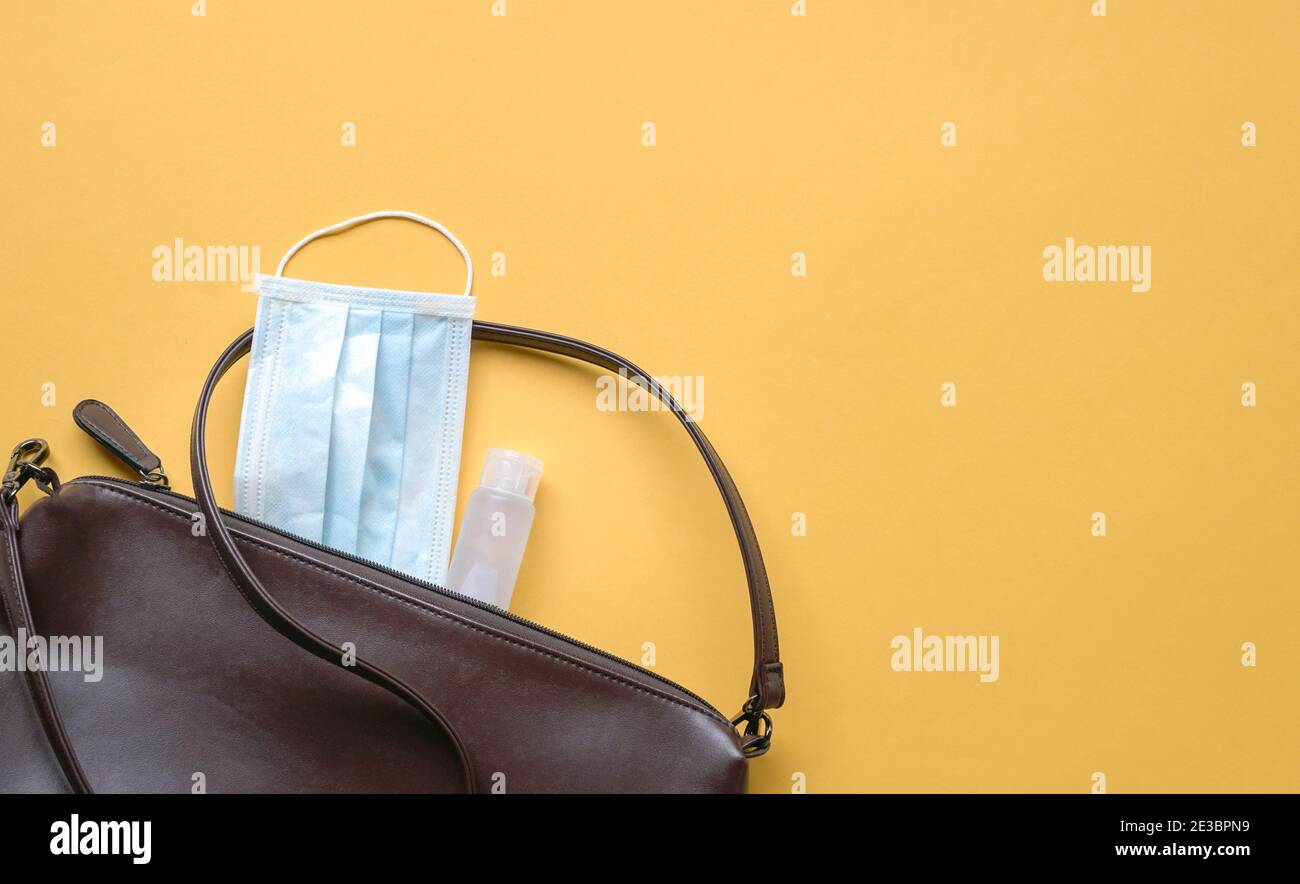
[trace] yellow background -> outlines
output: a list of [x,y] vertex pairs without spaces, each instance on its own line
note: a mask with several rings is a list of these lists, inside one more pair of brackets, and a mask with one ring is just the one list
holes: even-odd
[[[788,0],[616,2],[509,1],[505,18],[490,15],[491,2],[208,2],[204,18],[175,2],[6,3],[0,45],[4,292],[2,445],[43,434],[62,476],[123,471],[70,421],[79,398],[101,397],[126,416],[188,493],[187,432],[200,381],[223,346],[251,324],[256,300],[233,283],[155,283],[155,245],[260,245],[264,272],[300,235],[353,214],[392,207],[431,215],[456,230],[479,261],[479,318],[561,331],[615,349],[657,374],[705,377],[705,429],[731,467],[756,523],[775,591],[789,691],[771,754],[751,765],[753,789],[784,792],[801,771],[810,791],[1087,791],[1097,770],[1113,792],[1300,789],[1300,607],[1296,603],[1300,417],[1296,271],[1298,6],[1292,2],[1110,2],[1106,18],[1090,16],[1090,2],[809,2],[806,18],[792,17]],[[636,661],[653,641],[659,669],[730,712],[744,697],[750,648],[743,575],[720,500],[688,439],[667,415],[598,413],[593,371],[565,362],[479,345],[472,354],[461,506],[491,445],[521,448],[546,460],[536,526],[516,595],[516,611]],[[292,276],[459,292],[455,252],[419,226],[387,221],[314,245],[294,261]],[[1070,236],[1082,243],[1151,244],[1153,288],[1043,282],[1041,250]],[[929,634],[999,634],[1002,677],[891,672],[889,640],[919,625]],[[212,421],[219,492],[229,501],[243,369],[231,375]],[[808,277],[791,276],[791,252],[808,253]],[[1108,537],[1090,536],[1092,512],[1108,514]],[[958,384],[958,407],[940,407],[943,382]],[[1244,381],[1258,384],[1258,407],[1239,404]],[[1258,668],[1239,663],[1245,641],[1258,643]],[[939,145],[944,121],[957,123],[957,147]],[[1242,147],[1240,125],[1257,124],[1258,147]],[[506,253],[507,276],[489,275],[493,251]],[[807,537],[791,536],[792,512],[807,514]],[[357,147],[340,145],[344,121],[357,124]],[[57,146],[40,145],[43,122],[57,124]],[[644,121],[657,124],[657,146],[640,145]],[[57,385],[57,406],[41,404],[45,382]]]

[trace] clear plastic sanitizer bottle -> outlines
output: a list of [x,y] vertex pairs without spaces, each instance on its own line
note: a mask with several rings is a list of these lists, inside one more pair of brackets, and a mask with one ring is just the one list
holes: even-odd
[[508,608],[535,513],[534,501],[544,464],[535,457],[511,450],[494,448],[489,450],[479,485],[470,495],[448,573],[448,589],[504,609]]

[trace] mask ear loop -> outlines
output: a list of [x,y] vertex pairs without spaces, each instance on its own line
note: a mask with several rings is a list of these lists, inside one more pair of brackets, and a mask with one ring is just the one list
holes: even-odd
[[374,220],[390,218],[400,218],[420,223],[438,232],[450,241],[460,254],[466,265],[467,277],[464,295],[470,295],[473,283],[473,266],[471,258],[467,250],[460,240],[445,226],[429,218],[410,212],[389,210],[370,213],[357,216],[318,230],[308,235],[289,248],[280,261],[276,271],[276,277],[282,277],[286,266],[292,257],[306,245],[319,238],[339,233]]

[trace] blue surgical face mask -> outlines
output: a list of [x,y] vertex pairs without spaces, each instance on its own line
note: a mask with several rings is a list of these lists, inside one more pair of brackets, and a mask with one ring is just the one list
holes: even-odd
[[[259,301],[242,416],[235,476],[235,511],[289,532],[440,585],[445,580],[457,488],[474,299],[472,262],[461,241],[435,221],[405,212],[382,212],[353,218],[309,235],[286,252],[274,276],[258,276]],[[420,222],[444,234],[462,254],[468,271],[464,295],[411,292],[331,284],[283,277],[287,261],[308,242],[377,218],[398,217]]]

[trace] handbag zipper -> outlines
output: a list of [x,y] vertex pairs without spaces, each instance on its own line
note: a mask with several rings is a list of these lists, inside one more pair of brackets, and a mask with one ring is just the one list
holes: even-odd
[[[702,697],[679,684],[657,673],[582,641],[493,605],[393,569],[387,566],[288,532],[260,520],[238,514],[224,508],[218,508],[223,515],[272,532],[308,547],[375,570],[392,577],[412,583],[422,588],[503,618],[632,669],[672,688],[690,698],[726,722],[728,718]],[[99,481],[139,488],[195,504],[195,499],[147,480],[137,481],[108,476],[90,475],[71,480],[68,484]]]

